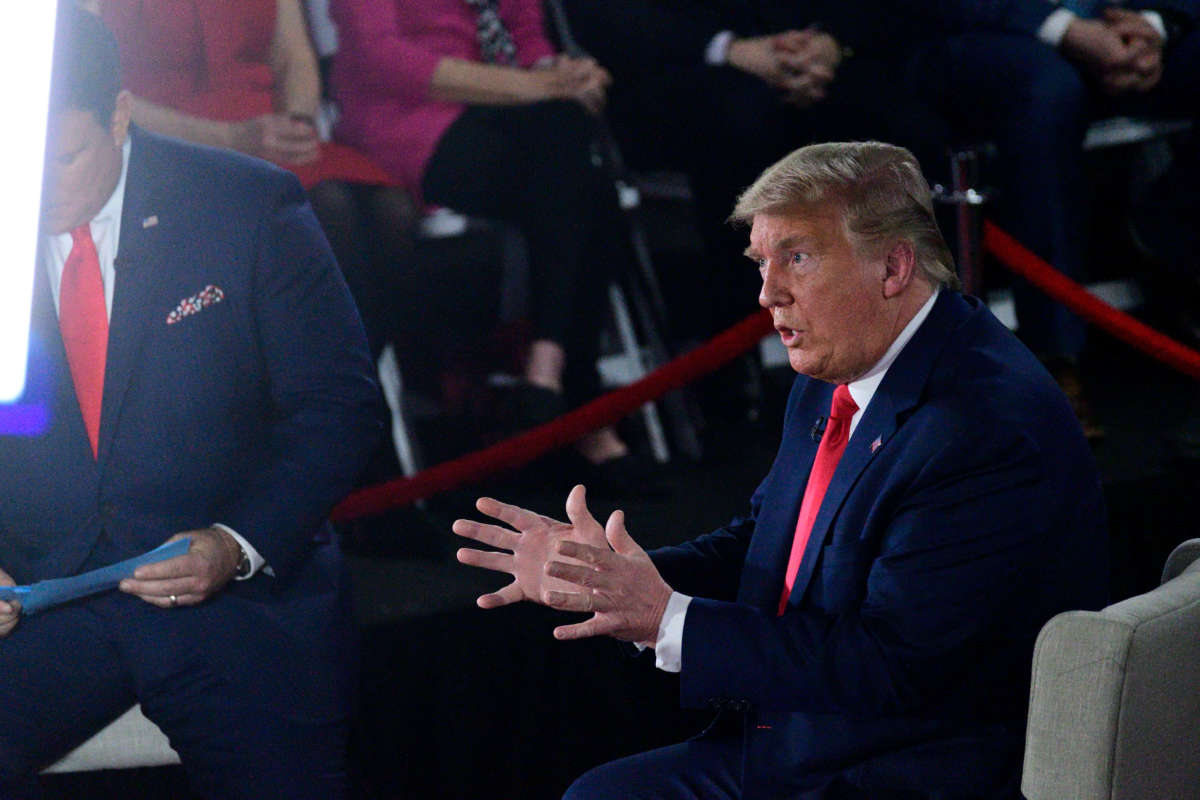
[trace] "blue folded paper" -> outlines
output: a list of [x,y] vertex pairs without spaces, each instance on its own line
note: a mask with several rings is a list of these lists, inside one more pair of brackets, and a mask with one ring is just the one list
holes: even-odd
[[77,599],[116,588],[121,580],[132,577],[134,572],[139,566],[166,560],[186,553],[190,547],[191,537],[185,537],[167,543],[140,555],[108,566],[70,577],[40,581],[29,585],[9,587],[0,587],[0,600],[20,602],[23,614],[32,614]]

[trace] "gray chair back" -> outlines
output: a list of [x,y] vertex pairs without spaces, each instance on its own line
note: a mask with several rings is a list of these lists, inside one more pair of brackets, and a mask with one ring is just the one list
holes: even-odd
[[1200,538],[1179,545],[1168,560],[1160,587],[1095,612],[1072,611],[1054,617],[1042,629],[1035,647],[1022,786],[1027,800],[1183,800],[1200,796]]

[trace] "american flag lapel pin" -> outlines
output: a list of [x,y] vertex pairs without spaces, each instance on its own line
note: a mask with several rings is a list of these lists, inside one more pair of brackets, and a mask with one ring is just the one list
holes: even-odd
[[144,230],[155,226],[159,223],[159,219],[156,215],[152,215],[143,219],[141,224]]
[[878,449],[882,446],[882,440],[881,436],[877,436],[872,442],[870,446],[870,450],[872,454],[876,453]]

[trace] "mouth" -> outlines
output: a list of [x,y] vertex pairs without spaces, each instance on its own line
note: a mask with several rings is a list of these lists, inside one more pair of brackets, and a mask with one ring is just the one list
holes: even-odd
[[782,342],[785,347],[790,347],[794,346],[799,342],[801,334],[799,330],[791,328],[781,324],[776,324],[775,328],[779,333]]

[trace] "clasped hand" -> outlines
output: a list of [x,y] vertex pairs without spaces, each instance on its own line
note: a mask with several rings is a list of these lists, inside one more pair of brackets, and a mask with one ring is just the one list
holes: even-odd
[[1161,80],[1163,65],[1162,59],[1164,42],[1152,25],[1139,13],[1125,9],[1108,8],[1101,20],[1076,19],[1072,21],[1065,34],[1062,43],[1063,52],[1078,61],[1091,73],[1105,92],[1114,95],[1130,92],[1147,92]]
[[577,101],[592,114],[599,114],[605,107],[608,87],[611,83],[611,75],[593,59],[585,57],[573,57],[560,54],[532,73],[540,83],[538,93],[545,99],[565,99]]
[[627,533],[622,510],[611,513],[603,529],[587,508],[584,486],[573,488],[566,501],[567,524],[491,498],[480,498],[475,505],[481,513],[505,523],[513,528],[461,519],[452,524],[453,533],[508,552],[461,548],[456,555],[461,563],[512,575],[513,581],[495,593],[481,595],[476,603],[487,610],[528,599],[558,610],[591,613],[591,617],[580,623],[556,627],[554,636],[562,641],[602,635],[649,645],[656,641],[660,623],[672,592],[642,548]]
[[733,66],[758,77],[770,85],[783,90],[785,100],[792,104],[805,107],[823,99],[841,61],[841,48],[837,41],[827,33],[811,28],[803,30],[790,30],[770,35],[736,40],[730,44],[727,61]]
[[232,143],[233,149],[283,165],[298,165],[312,162],[318,158],[320,151],[320,142],[313,122],[302,115],[275,112],[262,115],[233,124]]

